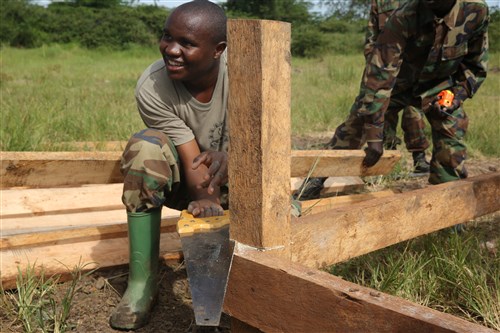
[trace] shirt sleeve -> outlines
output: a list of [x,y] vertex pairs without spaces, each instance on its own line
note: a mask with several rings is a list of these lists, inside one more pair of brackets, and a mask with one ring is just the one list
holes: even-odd
[[374,45],[371,57],[365,68],[366,75],[364,84],[366,89],[366,93],[361,100],[361,106],[358,112],[361,115],[372,115],[378,112],[385,112],[389,104],[390,97],[402,64],[402,53],[406,45],[405,25],[403,19],[396,15],[392,15],[386,23],[384,30],[380,33]]
[[372,0],[371,3],[369,17],[367,27],[367,31],[365,37],[365,42],[364,51],[365,59],[367,60],[372,51],[373,47],[378,35],[379,30],[378,13],[377,7],[376,0]]
[[484,7],[482,22],[469,41],[467,45],[468,49],[468,53],[463,59],[455,76],[456,85],[453,89],[455,95],[463,101],[467,98],[471,98],[477,91],[486,78],[488,67],[488,27],[489,21],[488,8]]
[[136,92],[136,100],[139,113],[143,121],[147,127],[162,131],[164,133],[171,139],[176,146],[183,144],[192,140],[195,138],[193,133],[186,123],[173,112],[173,107],[146,89],[138,89]]

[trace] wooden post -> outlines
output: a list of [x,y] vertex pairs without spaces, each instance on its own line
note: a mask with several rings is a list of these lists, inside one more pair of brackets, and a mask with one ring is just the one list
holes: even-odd
[[283,22],[260,20],[228,20],[228,55],[230,90],[230,96],[228,101],[230,136],[229,169],[231,237],[238,242],[257,248],[267,250],[278,250],[283,256],[287,251],[290,238],[290,201],[291,119],[290,115],[291,87],[290,43],[291,25]]
[[[291,25],[283,22],[256,20],[228,20],[228,58],[230,93],[228,104],[230,136],[229,168],[231,237],[236,241],[259,249],[270,250],[285,257],[290,258],[290,205],[291,119],[290,115],[291,91],[291,57],[290,53]],[[232,324],[232,332],[239,333],[260,332],[233,317]]]

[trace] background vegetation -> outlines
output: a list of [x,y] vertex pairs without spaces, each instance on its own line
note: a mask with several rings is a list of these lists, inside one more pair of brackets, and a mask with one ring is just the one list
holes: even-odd
[[[138,6],[120,1],[79,0],[42,7],[33,5],[27,0],[0,0],[0,108],[1,114],[0,151],[38,151],[75,149],[70,143],[76,141],[104,141],[127,140],[130,134],[144,127],[137,113],[133,92],[138,77],[147,66],[160,56],[156,44],[169,9],[153,6]],[[485,230],[474,226],[461,237],[450,236],[449,232],[436,233],[331,267],[331,272],[346,279],[403,297],[437,309],[459,315],[496,329],[500,329],[500,285],[500,260],[497,252],[485,248],[485,240],[494,237],[493,249],[498,248],[498,222]],[[307,3],[293,0],[230,1],[225,4],[230,17],[250,17],[276,19],[292,22],[292,131],[295,136],[316,133],[331,135],[336,126],[343,121],[358,91],[364,59],[362,53],[365,24],[366,1],[351,1],[347,7],[341,0],[325,0],[330,13],[322,18],[309,13]],[[498,139],[500,132],[500,49],[500,11],[492,11],[490,30],[491,51],[489,76],[476,96],[464,104],[471,120],[466,140],[472,157],[500,158]]]

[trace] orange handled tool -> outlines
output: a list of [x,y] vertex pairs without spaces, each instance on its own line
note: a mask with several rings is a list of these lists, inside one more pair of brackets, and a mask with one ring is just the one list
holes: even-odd
[[437,95],[439,98],[438,100],[438,104],[444,107],[450,107],[452,104],[454,98],[454,94],[449,90],[443,90]]

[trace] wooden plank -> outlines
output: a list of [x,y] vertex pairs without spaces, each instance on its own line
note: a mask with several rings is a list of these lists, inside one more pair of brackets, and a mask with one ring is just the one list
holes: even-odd
[[[71,269],[80,263],[87,264],[86,269],[110,267],[127,264],[129,261],[129,250],[127,237],[114,238],[88,241],[81,242],[33,247],[0,251],[0,255],[2,259],[0,262],[1,282],[4,289],[8,289],[15,288],[15,281],[18,274],[18,266],[23,272],[27,267],[34,266],[38,275],[42,268],[47,276],[64,273]],[[172,258],[172,255],[179,257],[181,250],[180,240],[176,232],[161,233],[160,244],[160,257],[167,259]]]
[[[32,247],[46,245],[51,245],[66,244],[87,241],[108,239],[112,238],[127,237],[128,233],[128,228],[126,223],[119,223],[115,224],[98,226],[83,227],[67,228],[41,232],[35,232],[7,235],[0,237],[0,250],[12,249],[24,247]],[[161,228],[161,233],[172,233],[176,232],[176,225],[179,218],[162,219]]]
[[332,197],[328,198],[324,198],[313,200],[302,201],[302,217],[311,214],[315,214],[320,212],[329,210],[340,207],[347,206],[351,204],[357,203],[378,198],[382,198],[392,196],[396,194],[390,190],[385,190],[387,191],[382,191],[366,193]]
[[292,224],[292,260],[310,267],[320,267],[336,263],[410,239],[485,215],[500,210],[500,171],[467,179],[438,185],[391,196],[349,205],[296,219]]
[[230,205],[231,237],[246,244],[260,248],[284,248],[289,244],[290,226],[290,173],[291,157],[290,116],[291,90],[290,78],[291,74],[290,55],[291,25],[285,22],[257,20],[228,20],[228,43],[231,47],[228,55],[230,86],[231,93],[228,101],[229,127],[235,135],[231,135],[231,141],[229,159],[229,182],[231,186]]
[[[119,170],[119,163],[121,152],[79,151],[81,152],[0,152],[1,165],[0,170],[0,189],[20,187],[51,188],[65,186],[73,186],[85,184],[100,184],[123,183],[123,177]],[[400,158],[400,153],[396,151],[385,151],[380,161],[373,167],[366,169],[360,166],[365,153],[360,150],[315,150],[311,151],[299,150],[290,151],[291,157],[290,164],[292,177],[304,177],[308,175],[310,168],[314,170],[310,176],[315,177],[325,177],[364,176],[388,174]],[[277,135],[274,140],[285,138]],[[281,128],[283,124],[275,122]],[[290,140],[288,135],[284,143]],[[317,167],[313,167],[318,160]],[[287,161],[289,157],[283,156]],[[256,155],[255,159],[260,156]]]
[[395,150],[385,150],[383,155],[379,161],[372,167],[366,168],[361,165],[365,155],[364,151],[360,150],[294,150],[292,153],[292,168],[291,177],[298,177],[306,175],[311,172],[310,177],[347,176],[363,176],[384,175],[390,173],[401,157],[400,152]]
[[310,269],[275,256],[269,253],[246,249],[237,246],[232,265],[224,306],[226,313],[264,332],[299,332],[360,333],[373,332],[394,333],[398,332],[413,333],[423,332],[428,333],[454,332],[459,333],[491,333],[496,332],[487,328],[441,312],[427,308],[405,300],[348,282],[325,272]]
[[[125,224],[127,220],[126,209],[120,209],[118,210],[81,212],[77,213],[47,215],[6,218],[2,218],[2,235],[3,237],[15,234],[24,233],[31,233],[83,227],[112,225],[117,224]],[[180,215],[180,212],[163,206],[162,213],[162,221],[176,221]]]
[[58,144],[53,145],[52,148],[57,148],[54,150],[63,151],[69,150],[74,151],[118,151],[123,152],[125,149],[128,141],[72,141],[68,142],[62,142]]
[[52,187],[85,184],[96,184],[119,183],[124,181],[119,169],[119,161],[121,152],[0,152],[1,167],[0,170],[1,188],[6,188],[18,186],[41,187]]
[[[324,186],[320,193],[321,197],[325,197],[335,195],[341,192],[344,192],[363,189],[365,185],[364,181],[360,177],[354,176],[347,176],[343,177],[328,177],[325,181],[323,185]],[[298,190],[303,183],[306,178],[304,177],[291,177],[291,192],[293,193]]]
[[0,195],[2,199],[1,204],[0,216],[4,218],[47,215],[73,213],[95,211],[101,211],[125,209],[121,199],[123,188],[123,184],[106,184],[64,188],[36,189],[21,189],[1,190]]

